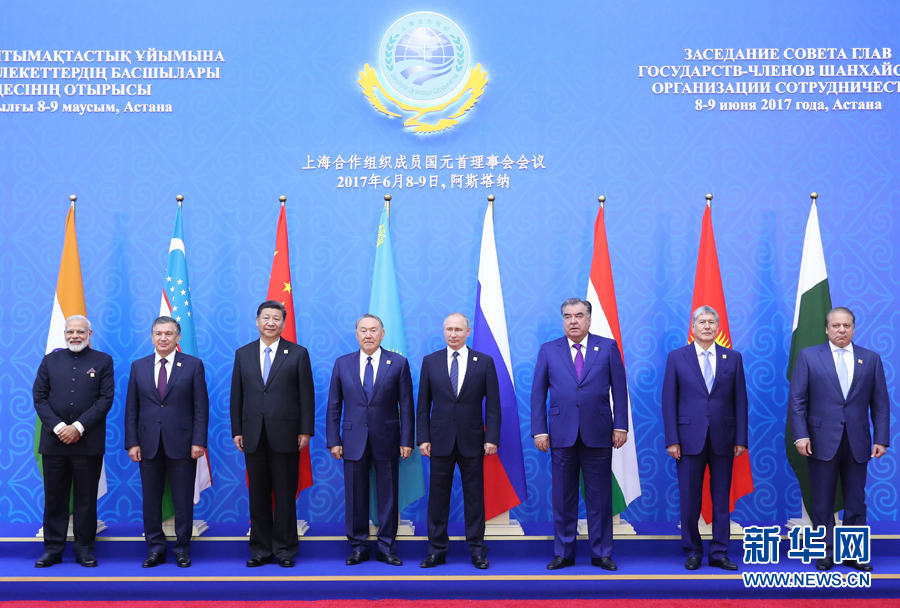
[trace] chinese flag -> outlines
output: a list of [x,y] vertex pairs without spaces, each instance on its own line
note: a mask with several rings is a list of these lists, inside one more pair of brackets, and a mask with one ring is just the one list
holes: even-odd
[[[286,310],[286,317],[282,337],[296,343],[297,339],[289,257],[288,235],[285,206],[282,202],[277,229],[275,250],[267,295],[267,299],[281,302]],[[299,492],[313,485],[309,446],[303,449],[300,455],[298,496]]]
[[[715,342],[727,348],[732,348],[732,343],[727,316],[726,307],[715,242],[712,224],[710,203],[708,202],[703,216],[699,252],[691,311],[708,304],[719,313],[719,332]],[[729,512],[733,512],[737,500],[743,496],[752,492],[754,488],[748,450],[734,461]],[[704,479],[701,517],[709,524],[712,520],[712,508],[709,481],[708,467]],[[688,344],[694,341],[694,335],[689,328]]]

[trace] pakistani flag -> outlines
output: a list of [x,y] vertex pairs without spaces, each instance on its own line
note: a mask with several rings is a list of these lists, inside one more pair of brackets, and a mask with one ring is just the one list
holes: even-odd
[[[827,342],[825,319],[832,307],[815,200],[814,196],[806,228],[803,247],[798,288],[793,321],[791,345],[787,375],[789,382],[796,361],[801,350]],[[794,444],[794,437],[790,423],[790,417],[786,415],[786,427],[785,436],[787,457],[800,485],[803,503],[807,513],[811,512],[811,492],[807,458],[799,454]],[[843,508],[841,486],[837,486],[835,512]]]

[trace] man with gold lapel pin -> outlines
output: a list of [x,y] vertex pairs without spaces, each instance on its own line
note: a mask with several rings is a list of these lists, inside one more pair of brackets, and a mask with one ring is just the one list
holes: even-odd
[[695,570],[700,567],[703,549],[699,526],[705,471],[709,467],[713,534],[709,546],[709,565],[730,571],[739,569],[726,555],[730,534],[730,492],[734,459],[745,453],[748,443],[748,400],[741,353],[716,344],[719,324],[718,313],[710,306],[701,306],[692,313],[691,327],[694,337],[694,342],[670,352],[667,359],[662,394],[662,409],[667,452],[676,462],[679,489],[682,542],[686,556],[685,569]]
[[125,408],[125,446],[132,461],[140,464],[143,504],[143,517],[145,537],[148,547],[148,556],[141,567],[150,568],[166,562],[166,538],[163,531],[162,504],[167,475],[174,509],[176,540],[174,550],[178,567],[185,568],[191,565],[190,550],[193,522],[193,499],[197,460],[203,456],[207,442],[209,403],[204,364],[200,359],[180,352],[177,347],[181,337],[181,326],[173,317],[162,316],[153,321],[151,337],[155,353],[132,363]]
[[[855,328],[855,316],[847,307],[835,307],[827,314],[825,323],[828,342],[804,349],[799,354],[791,376],[789,413],[795,446],[799,453],[807,457],[812,493],[812,523],[826,528],[825,540],[827,556],[816,561],[817,570],[830,570],[835,562],[833,550],[834,522],[833,511],[837,480],[841,481],[844,505],[843,526],[866,526],[865,486],[869,459],[883,457],[890,442],[890,402],[883,365],[879,355],[852,342]],[[868,562],[844,559],[842,565],[866,572],[874,570]]]
[[403,563],[396,553],[396,537],[398,526],[399,460],[410,457],[413,445],[415,408],[410,370],[406,357],[380,348],[385,332],[381,319],[374,314],[365,314],[356,323],[356,336],[361,349],[336,359],[334,364],[329,393],[326,424],[327,444],[333,456],[344,462],[345,508],[345,528],[352,549],[346,565],[356,565],[368,559],[370,467],[374,465],[376,481],[379,527],[377,535],[377,560],[398,567]]

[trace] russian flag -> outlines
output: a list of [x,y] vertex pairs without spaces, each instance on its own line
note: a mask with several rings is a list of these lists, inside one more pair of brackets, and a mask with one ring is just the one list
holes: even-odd
[[501,409],[501,430],[498,454],[484,458],[485,510],[486,519],[491,519],[515,507],[527,499],[527,491],[516,395],[512,378],[512,370],[506,320],[494,234],[492,205],[489,207],[485,217],[481,246],[473,335],[473,348],[491,356],[494,360],[499,382]]

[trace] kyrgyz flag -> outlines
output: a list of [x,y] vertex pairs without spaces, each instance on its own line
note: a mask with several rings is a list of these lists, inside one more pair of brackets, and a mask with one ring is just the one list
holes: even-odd
[[[177,347],[179,351],[192,356],[199,356],[196,338],[194,310],[188,276],[182,218],[182,203],[178,201],[174,231],[168,252],[165,277],[163,285],[159,316],[171,316],[181,325],[181,338]],[[197,462],[193,500],[194,504],[200,503],[200,492],[212,486],[211,471],[209,462],[208,451],[204,449],[204,454]],[[162,515],[164,520],[174,516],[174,510],[168,478],[167,477],[162,506]]]
[[[787,374],[789,382],[799,353],[802,349],[827,342],[825,319],[832,306],[818,219],[816,202],[813,201],[807,223],[803,246],[796,302],[792,330],[791,346]],[[800,485],[802,500],[807,512],[811,512],[811,492],[807,457],[800,455],[793,443],[793,435],[790,423],[790,416],[786,416],[786,428],[785,433],[787,457]],[[838,484],[834,509],[835,513],[843,508],[842,493]]]
[[[282,202],[277,229],[275,251],[268,289],[267,299],[281,302],[287,311],[282,336],[286,339],[296,343],[297,339],[289,257],[288,233],[285,206]],[[300,454],[299,475],[299,481],[296,497],[303,490],[313,485],[309,446],[307,445]]]
[[[392,249],[388,208],[386,203],[380,218],[375,247],[375,262],[373,274],[373,283],[368,312],[381,318],[385,329],[385,336],[381,345],[384,349],[406,356],[408,355]],[[399,483],[398,510],[401,511],[424,495],[425,489],[422,459],[418,449],[413,446],[411,456],[399,462]],[[377,492],[370,492],[370,516],[373,522],[378,523]],[[374,468],[370,472],[370,487],[376,488]]]
[[[73,195],[69,212],[67,216],[63,249],[56,290],[52,310],[45,354],[61,349],[67,348],[64,336],[66,319],[74,315],[86,316],[86,310],[80,261],[77,243],[75,220],[75,203]],[[42,456],[38,453],[42,426],[40,417],[36,417],[34,456],[43,477]],[[107,493],[107,482],[104,462],[99,483],[98,498]]]
[[486,519],[491,519],[521,504],[527,497],[527,489],[518,413],[518,406],[513,381],[511,359],[494,233],[493,211],[490,206],[485,215],[481,244],[473,335],[473,349],[486,353],[494,359],[499,385],[501,412],[500,441],[497,454],[484,457],[484,498]]
[[[719,332],[716,338],[716,343],[727,348],[733,348],[728,322],[724,294],[712,225],[710,203],[708,202],[703,216],[699,251],[691,312],[701,306],[708,305],[715,309],[719,316]],[[733,511],[737,500],[741,497],[753,491],[753,482],[748,450],[738,458],[734,459],[729,512]],[[702,517],[709,524],[712,519],[712,505],[709,484],[708,467],[704,479],[702,506]],[[694,339],[693,331],[689,329],[688,343],[692,343]]]
[[[616,341],[624,363],[624,352],[617,309],[617,305],[604,219],[604,206],[602,202],[594,226],[594,248],[586,299],[592,305],[592,330],[599,335]],[[641,489],[636,450],[637,439],[632,419],[632,412],[629,392],[627,412],[628,418],[629,439],[621,448],[613,450],[612,459],[613,485],[613,515],[620,514],[633,500],[641,495]]]

